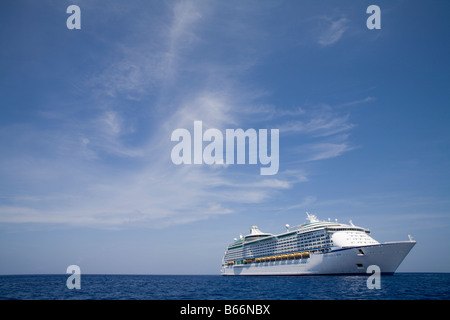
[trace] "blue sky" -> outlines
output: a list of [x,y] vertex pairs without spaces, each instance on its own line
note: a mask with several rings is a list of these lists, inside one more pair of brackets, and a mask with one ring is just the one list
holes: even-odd
[[[218,274],[224,249],[239,233],[246,234],[252,224],[265,232],[282,233],[285,224],[303,224],[306,210],[325,220],[329,218],[369,228],[377,241],[407,240],[410,233],[418,243],[397,271],[430,272],[450,272],[449,239],[450,216],[449,123],[450,80],[449,3],[443,1],[130,1],[1,1],[0,13],[0,274],[43,273],[64,273],[68,265],[77,264],[83,273]],[[170,133],[179,127],[193,131],[193,122],[200,119],[207,128],[280,129],[280,169],[275,176],[260,176],[260,165],[173,165],[170,156],[173,145]],[[73,3],[81,7],[81,30],[66,29],[66,8]],[[381,30],[368,30],[366,8],[373,3],[381,6]]]

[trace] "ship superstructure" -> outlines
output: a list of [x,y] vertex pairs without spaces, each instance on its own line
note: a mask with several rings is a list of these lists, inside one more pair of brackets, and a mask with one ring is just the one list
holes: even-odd
[[296,275],[319,274],[356,274],[365,273],[368,265],[377,265],[380,269],[382,274],[393,274],[415,243],[410,236],[410,241],[389,242],[381,244],[370,236],[370,230],[356,226],[351,222],[346,224],[328,221],[321,221],[314,215],[307,213],[308,223],[293,227],[286,225],[286,232],[276,235],[264,233],[256,226],[252,226],[249,235],[241,236],[228,246],[223,259],[221,273],[225,275]]

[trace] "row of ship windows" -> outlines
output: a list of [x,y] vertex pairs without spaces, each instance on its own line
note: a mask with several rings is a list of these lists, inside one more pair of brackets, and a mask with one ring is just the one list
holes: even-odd
[[[317,232],[319,233],[309,234],[307,237],[303,236],[299,236],[276,240],[271,243],[264,242],[262,243],[256,243],[245,247],[245,255],[244,252],[243,247],[230,251],[227,255],[227,257],[237,257],[237,258],[245,256],[257,256],[269,254],[276,254],[291,251],[301,250],[320,249],[331,245],[332,241],[322,232]],[[372,239],[367,239],[365,234],[360,231],[348,232],[353,234],[354,240],[361,242],[362,238],[370,243]],[[334,230],[338,232],[342,230]]]
[[280,248],[272,249],[251,250],[245,250],[246,253],[255,255],[264,254],[268,252],[272,252],[279,253],[284,252],[301,250],[305,250],[318,247],[328,246],[332,243],[323,241],[321,242],[317,242],[311,243],[307,245],[301,246],[292,246]]
[[331,240],[329,239],[321,238],[323,239],[318,238],[320,239],[314,239],[312,242],[311,240],[307,241],[300,241],[289,243],[282,244],[278,243],[275,243],[262,246],[260,245],[254,245],[246,247],[244,248],[246,249],[255,252],[270,250],[284,250],[290,248],[295,248],[299,247],[312,246],[325,243],[327,244],[331,244]]
[[321,249],[329,246],[331,242],[323,241],[318,242],[314,242],[307,246],[297,247],[299,246],[293,246],[285,248],[280,248],[276,250],[271,249],[255,250],[242,250],[231,252],[227,254],[227,259],[237,259],[243,257],[254,257],[273,254],[277,254],[295,251],[307,250],[316,249]]
[[283,245],[287,245],[293,243],[297,243],[297,244],[311,241],[311,239],[322,238],[326,237],[326,233],[321,232],[319,233],[309,234],[303,235],[299,235],[286,238],[279,239],[275,239],[271,240],[271,243],[266,241],[261,242],[252,244],[251,243],[252,247],[258,247],[262,246],[265,247],[279,245],[277,246]]
[[[253,256],[257,256],[269,254],[275,254],[287,252],[292,251],[303,250],[318,249],[330,246],[333,242],[329,239],[325,239],[327,240],[316,241],[312,242],[308,241],[305,246],[304,241],[302,241],[296,245],[295,242],[289,244],[285,244],[277,245],[273,244],[266,246],[262,248],[254,245],[248,247],[243,250],[243,247],[230,253],[226,256],[232,257]],[[348,237],[347,240],[354,240],[358,243],[363,243],[365,244],[375,242],[364,235],[355,235],[353,239]]]
[[331,245],[331,240],[326,235],[326,233],[321,232],[305,235],[301,235],[283,239],[275,240],[270,243],[265,242],[252,244],[248,246],[244,246],[245,250],[245,255],[242,247],[228,252],[227,257],[232,258],[237,258],[245,256],[258,256],[268,254],[275,254],[290,251],[314,249],[314,248],[319,249]]
[[312,233],[305,234],[301,234],[294,236],[283,238],[279,238],[275,240],[273,240],[274,242],[283,243],[294,242],[300,240],[304,240],[311,239],[319,237],[322,237],[326,235],[326,233],[322,232],[317,232],[319,233],[315,233],[311,234]]
[[243,248],[248,248],[251,250],[263,250],[267,248],[272,248],[279,249],[297,246],[311,245],[319,243],[326,243],[324,242],[330,243],[331,241],[332,240],[328,239],[322,238],[324,239],[316,239],[312,241],[303,241],[295,242],[287,244],[272,244],[264,246],[251,246],[245,247]]
[[[245,256],[245,257],[241,255],[241,256],[236,257],[226,256],[224,260],[225,260],[225,262],[229,264],[230,262],[231,261],[236,262],[236,260],[248,259],[252,260],[253,259],[258,259],[262,257],[250,256]],[[309,258],[309,253],[322,252],[330,252],[331,249],[326,247],[322,247],[324,248],[314,248],[313,250],[305,251],[300,252],[303,253],[301,254],[306,253],[308,256]],[[269,256],[273,256],[273,253],[270,253]],[[298,254],[300,253],[296,253],[294,254]],[[288,254],[291,255],[293,254]]]
[[[274,241],[271,243],[252,244],[245,246],[248,248],[250,247],[255,249],[252,250],[257,250],[263,248],[263,249],[268,248],[280,248],[287,247],[295,245],[301,245],[314,243],[318,242],[317,240],[325,241],[330,242],[331,240],[327,237],[320,237],[318,236],[311,240],[312,238],[293,240],[288,242]],[[237,251],[242,250],[242,246],[239,248],[233,250]]]
[[[313,241],[312,245],[315,245],[314,240],[319,240],[330,242],[329,237],[326,237],[326,234],[321,232],[322,233],[317,233],[310,235],[306,237],[302,236],[293,237],[285,239],[281,239],[277,241],[273,241],[272,243],[256,243],[250,246],[256,250],[261,248],[265,249],[270,248],[270,249],[277,248],[285,248],[295,244],[302,246],[306,244],[311,245],[311,241]],[[354,231],[350,232],[354,237],[365,238],[368,236],[360,231]],[[357,240],[363,240],[361,239],[354,239]]]
[[324,241],[325,240],[329,240],[329,238],[321,237],[322,238],[318,237],[314,239],[300,239],[292,241],[286,242],[276,242],[260,244],[255,244],[251,245],[251,247],[256,249],[263,248],[286,247],[294,245],[299,245],[311,243],[317,241],[315,240],[320,240]]

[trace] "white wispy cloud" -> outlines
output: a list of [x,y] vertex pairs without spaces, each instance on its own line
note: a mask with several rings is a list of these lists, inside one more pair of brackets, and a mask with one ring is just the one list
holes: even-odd
[[[256,172],[250,174],[225,166],[175,166],[170,159],[171,144],[170,133],[177,128],[191,128],[194,120],[202,120],[204,126],[222,129],[242,125],[241,107],[255,104],[252,98],[232,75],[236,68],[247,64],[251,57],[237,61],[235,65],[213,59],[206,65],[197,59],[188,60],[190,52],[203,43],[200,32],[205,15],[211,7],[204,1],[176,1],[166,12],[167,16],[156,29],[162,34],[125,45],[111,45],[110,63],[100,70],[87,82],[85,90],[91,94],[89,117],[75,118],[55,129],[48,140],[54,150],[65,150],[61,157],[51,158],[52,152],[39,152],[44,161],[33,161],[33,166],[21,171],[21,178],[29,180],[34,176],[35,185],[7,198],[7,204],[0,207],[0,222],[15,222],[67,223],[107,228],[116,228],[137,224],[158,227],[189,222],[239,211],[239,204],[258,204],[275,197],[277,191],[289,189],[295,184],[307,180],[302,174],[287,175],[280,174],[275,178],[263,178]],[[155,102],[140,110],[141,113],[159,111],[157,120],[147,124],[153,127],[150,134],[138,126],[129,125],[136,122],[136,117],[127,107],[143,101],[150,96],[156,97]],[[129,136],[137,133],[141,134],[142,144],[130,144]],[[209,80],[189,83],[184,82],[186,75]],[[44,140],[43,131],[35,130],[34,140]],[[148,25],[142,24],[141,34],[145,35]],[[23,164],[16,164],[14,171],[20,171]],[[24,136],[25,140],[32,141],[31,136]],[[234,33],[228,33],[228,37],[233,38]]]
[[316,202],[317,201],[317,197],[315,196],[306,196],[303,200],[302,202],[295,204],[290,206],[283,210],[291,210],[302,209],[306,209]]
[[330,115],[323,115],[318,117],[314,117],[305,121],[306,120],[298,120],[290,121],[286,123],[281,126],[281,130],[286,133],[300,133],[309,134],[316,137],[323,137],[333,135],[344,131],[348,131],[355,126],[349,122],[349,117],[348,115],[333,117]]
[[188,50],[199,40],[195,32],[195,26],[203,16],[202,11],[206,9],[207,3],[202,3],[185,0],[175,3],[173,10],[173,19],[168,34],[168,49],[164,54],[161,62],[159,71],[164,73],[165,76],[170,78],[173,77],[176,71],[176,67],[179,62],[182,52]]
[[334,44],[340,40],[347,29],[349,20],[344,17],[335,20],[329,17],[322,17],[321,20],[321,29],[317,41],[320,45],[326,47]]
[[[247,128],[254,124],[280,129],[281,134],[306,138],[303,142],[287,153],[304,156],[299,161],[314,161],[337,157],[352,149],[348,140],[349,132],[353,127],[349,114],[338,111],[327,105],[284,107],[259,102],[268,92],[243,84],[239,77],[252,68],[264,52],[264,38],[250,21],[255,10],[254,6],[242,4],[230,19],[222,19],[222,24],[213,23],[215,15],[220,15],[225,4],[184,0],[165,3],[164,18],[139,22],[139,36],[131,35],[118,45],[111,38],[102,42],[110,51],[106,64],[99,66],[86,82],[83,92],[89,95],[88,103],[79,107],[79,113],[74,115],[49,108],[41,113],[49,121],[58,121],[58,125],[52,130],[29,128],[20,135],[24,149],[1,160],[1,164],[10,168],[18,180],[33,181],[28,187],[7,197],[0,209],[0,222],[15,222],[67,223],[112,228],[138,224],[159,227],[190,222],[239,211],[244,204],[262,204],[298,184],[308,181],[307,173],[286,166],[274,177],[260,177],[259,168],[219,165],[215,166],[175,165],[171,162],[171,132],[178,128],[192,129],[194,121],[201,120],[205,128]],[[330,22],[320,41],[326,46],[338,41],[345,29],[347,19]],[[237,58],[231,61],[226,54],[214,51],[214,46],[221,44],[212,35],[211,28],[232,44],[221,47],[234,53]],[[206,47],[211,51],[200,59],[196,56]],[[35,141],[37,150],[24,150]],[[18,129],[12,127],[4,133],[10,135]],[[139,143],[133,140],[139,135]],[[113,10],[120,12],[119,6]]]
[[343,113],[341,109],[325,104],[320,104],[299,109],[303,112],[290,115],[286,121],[279,123],[280,132],[285,136],[297,136],[301,137],[303,142],[296,147],[294,153],[298,156],[297,161],[302,162],[317,161],[337,157],[355,148],[349,140],[351,131],[355,126],[350,120],[350,112]]
[[313,161],[327,159],[337,157],[341,155],[345,152],[352,150],[354,147],[349,146],[348,143],[320,143],[311,145],[307,145],[302,148],[302,153],[303,151],[307,155],[304,161]]
[[363,99],[347,102],[339,105],[336,107],[345,107],[359,105],[363,104],[376,100],[375,97],[370,96]]

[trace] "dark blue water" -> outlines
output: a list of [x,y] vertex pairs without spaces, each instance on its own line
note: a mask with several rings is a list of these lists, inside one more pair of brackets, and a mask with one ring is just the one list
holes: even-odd
[[400,273],[390,276],[380,276],[381,289],[367,289],[367,276],[311,276],[291,277],[275,276],[229,277],[210,275],[81,275],[81,289],[67,289],[66,282],[69,275],[18,275],[0,276],[0,299],[63,300],[86,299],[101,300],[248,300],[353,300],[357,299],[368,300],[446,300],[450,299],[450,273]]

